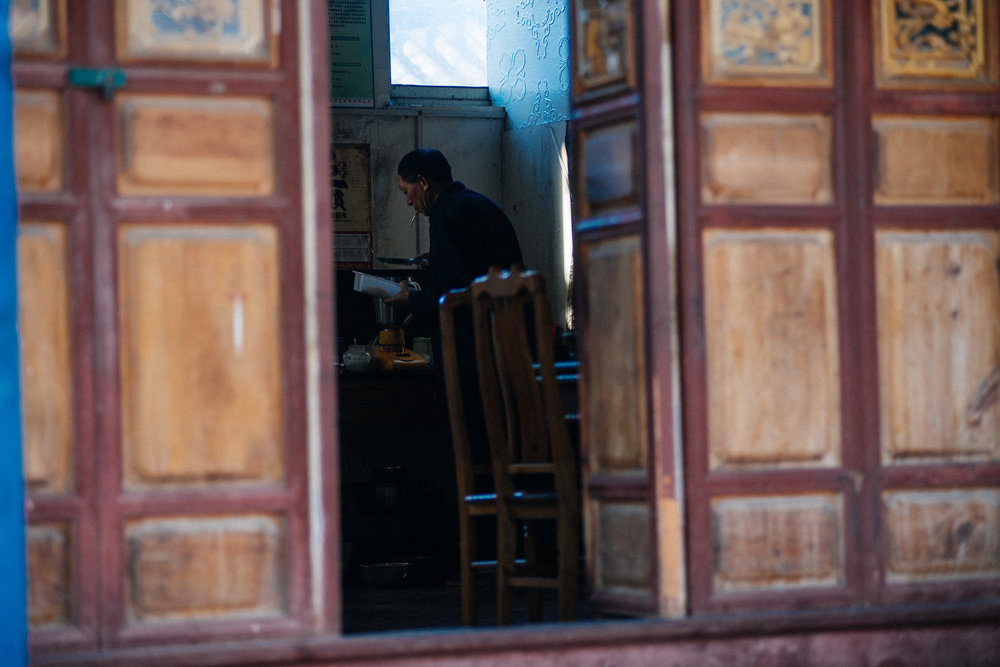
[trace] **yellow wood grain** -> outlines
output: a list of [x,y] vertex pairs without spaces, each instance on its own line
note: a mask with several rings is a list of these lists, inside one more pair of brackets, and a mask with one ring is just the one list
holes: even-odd
[[926,460],[953,461],[1000,458],[1000,280],[997,263],[1000,259],[1000,233],[994,231],[938,232],[881,231],[877,235],[877,272],[880,406],[882,457],[886,463]]
[[787,114],[707,113],[701,117],[702,183],[702,198],[707,203],[798,203],[819,204],[832,202],[832,127],[829,117],[817,114]]
[[49,90],[31,90],[19,89],[15,95],[15,131],[17,181],[19,190],[52,192],[62,190],[64,182],[65,156],[64,132],[62,126],[62,102],[57,92]]
[[71,352],[66,235],[64,226],[60,223],[26,222],[20,225],[18,240],[18,278],[21,357],[24,470],[28,489],[34,493],[53,493],[70,491],[72,487],[73,433]]
[[645,340],[643,330],[643,281],[638,239],[631,237],[589,244],[585,250],[588,275],[588,315],[590,322],[585,331],[587,387],[614,388],[614,391],[588,391],[586,417],[590,450],[588,454],[592,472],[634,470],[645,469],[647,464],[645,391]]
[[876,158],[873,165],[875,184],[874,200],[879,205],[911,204],[994,204],[1000,201],[1000,136],[996,119],[984,117],[916,117],[911,116],[874,116],[873,129],[876,142]]
[[840,394],[837,305],[832,233],[827,230],[707,230],[704,235],[705,309],[707,342],[710,464],[712,468],[812,466],[836,466],[840,460]]
[[258,224],[239,226],[160,226],[126,225],[120,235],[120,286],[123,450],[126,484],[136,486],[225,482],[273,482],[284,478],[284,449],[277,235],[273,226]]
[[138,96],[120,95],[116,104],[123,137],[120,145],[118,187],[122,194],[241,195],[256,196],[271,194],[274,190],[275,143],[273,110],[268,100],[247,98],[213,98],[177,96]]

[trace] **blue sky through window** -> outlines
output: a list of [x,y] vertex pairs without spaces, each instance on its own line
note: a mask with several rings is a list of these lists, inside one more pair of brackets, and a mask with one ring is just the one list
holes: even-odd
[[389,0],[390,55],[391,84],[401,85],[487,86],[486,67],[486,0]]

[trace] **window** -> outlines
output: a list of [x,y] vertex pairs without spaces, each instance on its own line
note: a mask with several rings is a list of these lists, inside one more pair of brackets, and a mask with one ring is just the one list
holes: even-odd
[[486,86],[486,0],[389,0],[390,57],[391,83],[395,85]]

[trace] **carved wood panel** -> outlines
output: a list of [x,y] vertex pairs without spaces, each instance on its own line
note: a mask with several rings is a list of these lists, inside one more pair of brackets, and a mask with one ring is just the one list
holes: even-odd
[[881,87],[939,89],[943,88],[996,87],[999,75],[997,29],[997,4],[991,0],[960,0],[948,2],[913,2],[902,0],[876,0],[871,3],[876,37],[874,51],[876,84]]

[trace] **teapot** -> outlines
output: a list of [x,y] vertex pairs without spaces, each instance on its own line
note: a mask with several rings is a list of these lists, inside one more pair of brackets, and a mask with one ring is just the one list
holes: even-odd
[[346,369],[353,372],[364,372],[368,370],[371,364],[373,357],[367,346],[363,345],[355,344],[349,346],[343,355],[343,362]]

